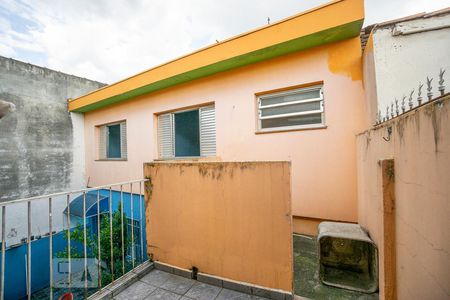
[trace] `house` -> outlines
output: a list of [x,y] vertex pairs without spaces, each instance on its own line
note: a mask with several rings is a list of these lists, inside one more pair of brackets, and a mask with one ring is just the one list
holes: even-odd
[[[344,291],[321,284],[317,256],[321,255],[312,242],[298,246],[309,249],[309,273],[296,270],[295,247],[291,232],[315,236],[318,223],[325,220],[359,223],[359,233],[379,248],[370,252],[371,261],[348,250],[353,242],[345,237],[329,247],[341,250],[342,257],[356,256],[357,272],[367,273],[377,292],[362,295],[350,290],[349,298],[392,299],[443,299],[449,295],[449,216],[448,203],[450,170],[449,166],[450,94],[445,92],[444,75],[449,66],[448,47],[449,10],[421,14],[360,29],[364,20],[363,0],[338,0],[199,50],[69,101],[68,108],[72,117],[83,122],[85,179],[88,188],[61,193],[66,214],[61,219],[84,225],[83,234],[78,234],[79,258],[77,285],[70,285],[71,272],[61,272],[62,284],[85,295],[96,292],[92,299],[113,298],[128,285],[133,284],[120,297],[180,298],[199,286],[215,294],[239,291],[272,299],[292,299],[294,293],[307,297],[331,298]],[[10,207],[19,206],[28,218],[28,239],[14,257],[6,259],[6,275],[13,268],[26,270],[18,292],[31,298],[34,283],[51,287],[41,292],[45,296],[65,292],[66,286],[58,289],[52,285],[54,254],[70,244],[70,239],[52,233],[52,199],[48,195],[6,202],[1,209],[8,222]],[[30,216],[42,197],[49,203],[40,206],[48,237],[32,241]],[[109,227],[109,232],[87,245],[86,223],[97,232]],[[101,288],[88,289],[87,268],[107,276],[93,276]],[[300,275],[310,290],[298,293],[293,281]],[[337,269],[339,279],[352,281],[352,268]],[[3,276],[10,291],[16,278]],[[39,246],[49,252],[44,258],[35,254]],[[103,229],[99,211],[109,222]],[[13,116],[9,109],[2,122]],[[147,215],[143,215],[143,191]],[[145,250],[153,262],[145,262]],[[113,206],[116,213],[114,226],[112,215]],[[36,269],[36,261],[45,267]]]
[[[67,113],[67,98],[76,97],[106,85],[95,81],[67,74],[8,58],[0,57],[0,100],[12,104],[16,109],[0,118],[0,203],[2,202],[58,192],[65,190],[75,190],[85,187],[84,172],[84,132],[83,115]],[[23,221],[26,217],[26,205],[9,208],[6,232],[8,245],[20,244],[21,239],[26,237],[27,226]],[[48,232],[48,219],[39,217],[46,214],[47,208],[42,205],[35,205],[33,209],[33,235],[40,236]],[[65,201],[56,201],[54,208],[56,214],[61,214],[65,206]],[[54,230],[60,231],[63,226],[63,218],[55,218]]]
[[325,220],[357,222],[357,203],[355,135],[364,129],[366,124],[362,78],[362,54],[359,36],[364,17],[363,0],[346,0],[333,2],[215,44],[69,101],[69,111],[84,113],[85,135],[86,177],[90,178],[90,186],[142,177],[142,163],[155,160],[228,161],[277,161],[286,160],[292,162],[292,207],[294,219],[294,232],[315,234],[318,222]]

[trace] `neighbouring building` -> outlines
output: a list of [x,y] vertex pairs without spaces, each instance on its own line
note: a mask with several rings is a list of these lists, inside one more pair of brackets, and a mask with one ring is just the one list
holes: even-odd
[[[405,106],[409,106],[409,98],[417,99],[419,90],[419,85],[422,84],[421,95],[424,100],[428,99],[427,78],[433,78],[431,91],[435,96],[438,92],[440,70],[447,70],[447,76],[450,71],[450,56],[446,50],[450,48],[450,8],[428,13],[422,13],[403,18],[369,26],[365,30],[367,45],[364,52],[364,81],[365,97],[368,104],[371,125],[376,123],[376,119],[385,118],[388,109],[390,114],[392,104],[395,110],[396,99],[401,110],[403,100]],[[410,83],[416,83],[413,87]]]
[[[85,175],[84,150],[84,123],[82,114],[67,112],[67,99],[79,96],[104,86],[105,84],[63,73],[4,57],[0,57],[0,98],[4,106],[8,105],[14,108],[5,113],[0,120],[0,202],[48,194],[68,190],[76,190],[86,186]],[[9,245],[19,243],[22,238],[26,237],[26,204],[9,208],[7,219],[7,240]],[[44,205],[33,205],[33,234],[40,235],[48,232],[48,220],[39,216],[45,215],[48,208]],[[56,201],[55,213],[62,212],[65,207],[63,201]],[[55,229],[62,229],[63,218],[55,218]]]
[[380,299],[446,299],[450,293],[450,236],[447,229],[450,225],[449,201],[450,189],[450,98],[448,81],[450,69],[450,8],[438,11],[420,14],[371,26],[365,30],[363,40],[367,42],[363,57],[365,97],[370,116],[370,127],[357,136],[358,194],[358,223],[366,229],[379,248]]
[[286,161],[292,161],[292,205],[295,233],[315,233],[317,224],[322,220],[357,222],[356,148],[355,135],[367,125],[362,78],[362,53],[359,36],[364,16],[363,0],[347,0],[333,2],[207,47],[70,101],[69,111],[84,113],[86,172],[92,186],[143,177],[143,163],[155,160]]

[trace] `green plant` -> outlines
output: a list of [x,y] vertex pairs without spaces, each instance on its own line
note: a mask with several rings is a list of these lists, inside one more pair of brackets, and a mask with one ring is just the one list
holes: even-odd
[[[124,260],[122,260],[122,237],[121,214],[121,205],[112,215],[112,244],[113,254],[111,260],[111,245],[110,222],[110,218],[109,214],[100,214],[100,256],[102,264],[102,287],[113,280],[113,274],[115,279],[123,275],[123,266],[126,272],[132,269],[132,262],[127,253],[131,245],[131,239],[128,234],[127,226],[127,220],[125,216],[123,220]],[[89,232],[87,227],[86,240],[87,258],[99,258],[98,243],[98,236]],[[77,226],[71,230],[70,235],[71,243],[77,243],[82,246],[84,242],[84,226],[78,223]],[[71,246],[71,258],[84,258],[84,251],[79,249],[81,247]],[[68,249],[67,247],[62,251],[57,253],[55,257],[64,258],[68,258]],[[68,240],[68,230],[64,230],[64,238]]]

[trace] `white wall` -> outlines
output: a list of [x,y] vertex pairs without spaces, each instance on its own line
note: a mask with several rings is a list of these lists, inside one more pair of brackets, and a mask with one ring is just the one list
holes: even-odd
[[438,75],[441,67],[447,70],[445,75],[447,87],[447,91],[450,90],[450,14],[446,15],[424,18],[397,23],[389,26],[376,28],[373,33],[374,55],[376,74],[376,85],[378,100],[378,108],[384,117],[386,110],[386,106],[391,104],[396,98],[401,102],[403,95],[409,97],[410,92],[415,89],[413,98],[416,102],[419,81],[425,84],[422,90],[422,96],[426,98],[426,76],[434,78],[432,83],[434,96],[438,96]]

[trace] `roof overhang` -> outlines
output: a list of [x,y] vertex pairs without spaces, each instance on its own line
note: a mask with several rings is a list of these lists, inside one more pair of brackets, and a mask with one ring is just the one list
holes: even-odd
[[109,105],[130,99],[138,96],[211,75],[286,54],[358,36],[364,20],[364,7],[363,0],[337,0],[311,10],[301,13],[280,21],[207,47],[102,88],[68,102],[69,111],[80,112],[88,112]]

